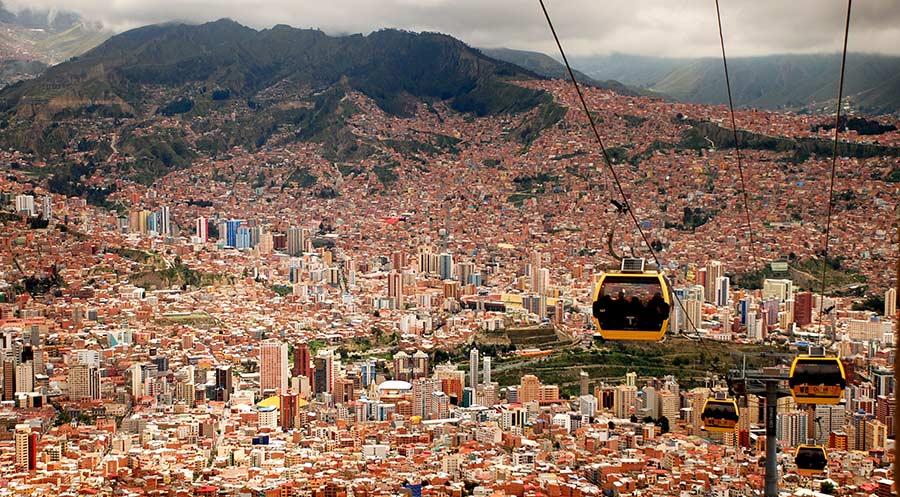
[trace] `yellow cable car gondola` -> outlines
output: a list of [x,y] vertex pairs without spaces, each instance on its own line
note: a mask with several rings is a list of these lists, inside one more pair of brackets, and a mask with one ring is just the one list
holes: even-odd
[[814,404],[838,404],[842,399],[844,389],[846,385],[846,378],[843,366],[839,358],[822,356],[802,355],[794,359],[790,372],[789,386],[794,399],[797,403]]
[[705,431],[722,433],[733,432],[739,421],[739,410],[736,401],[733,399],[708,398],[704,404],[701,418]]
[[794,461],[797,467],[797,473],[804,476],[814,476],[822,474],[827,466],[828,458],[824,447],[820,445],[815,445],[801,444],[796,448],[794,456]]
[[662,273],[654,270],[644,270],[644,259],[623,259],[620,271],[605,272],[601,275],[594,292],[593,301],[593,318],[599,334],[606,340],[660,340],[666,332],[671,308],[671,300],[668,285]]

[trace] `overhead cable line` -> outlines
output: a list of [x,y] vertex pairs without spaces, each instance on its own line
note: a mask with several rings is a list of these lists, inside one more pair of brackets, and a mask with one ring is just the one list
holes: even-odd
[[818,320],[821,327],[825,312],[826,275],[829,261],[828,256],[831,222],[834,205],[834,191],[839,138],[843,91],[849,29],[851,14],[852,0],[848,0],[844,34],[838,93],[837,107],[835,121],[833,148],[831,167],[828,205],[826,226],[823,244],[823,262],[821,288],[820,294],[821,302],[819,307],[820,311]]
[[[590,111],[580,86],[577,81],[543,0],[539,0],[542,9],[547,22],[578,98],[589,122],[590,127],[599,145],[606,166],[622,199],[622,204],[632,220],[649,252],[660,271],[662,270],[662,264],[657,254],[637,218],[616,171],[613,166],[606,148],[599,133],[593,116]],[[697,330],[681,299],[673,292],[675,299],[692,329]]]
[[758,261],[756,255],[755,240],[754,233],[752,228],[748,194],[746,186],[742,162],[742,158],[737,129],[736,124],[735,113],[730,82],[721,18],[719,5],[719,1],[715,0],[716,12],[718,28],[726,86],[728,98],[734,143],[736,154],[740,185],[742,192],[746,227],[749,237],[751,259],[754,269],[757,269]]

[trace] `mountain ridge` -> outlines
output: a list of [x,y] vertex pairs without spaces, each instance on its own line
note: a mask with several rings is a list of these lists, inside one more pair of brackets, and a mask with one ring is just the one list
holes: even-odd
[[[728,58],[733,96],[737,106],[767,109],[783,109],[832,112],[836,98],[841,54],[775,54],[765,56]],[[574,64],[592,77],[616,79],[624,83],[659,92],[678,100],[711,105],[727,104],[727,98],[721,59],[714,57],[678,59],[617,54],[607,56],[575,58]],[[854,110],[872,113],[888,113],[900,110],[900,57],[863,53],[848,53],[844,94]]]
[[[570,76],[564,65],[550,56],[540,52],[529,51],[506,48],[480,48],[478,49],[490,57],[512,63],[548,78],[569,80]],[[598,88],[612,90],[623,95],[636,96],[647,93],[633,88],[613,79],[602,81],[593,78],[580,71],[573,69],[576,80],[580,83],[590,85]]]
[[[42,76],[0,90],[0,144],[16,147],[42,158],[52,158],[67,150],[81,149],[86,127],[115,127],[120,119],[129,124],[116,134],[120,142],[100,147],[106,155],[93,155],[93,161],[106,162],[111,150],[120,149],[137,160],[128,167],[133,177],[149,182],[175,168],[185,167],[199,153],[215,153],[239,145],[252,150],[263,146],[273,137],[322,143],[333,161],[360,157],[374,149],[373,144],[361,142],[347,130],[347,118],[359,110],[344,100],[357,92],[372,100],[383,111],[396,116],[410,115],[422,104],[445,102],[452,111],[480,116],[503,114],[518,115],[537,109],[532,122],[511,134],[527,145],[539,135],[540,130],[557,122],[564,113],[547,92],[511,83],[544,78],[531,71],[490,57],[445,34],[387,30],[337,37],[319,31],[279,25],[259,31],[225,19],[199,25],[173,24],[147,26],[116,35],[92,50],[46,70]],[[180,132],[153,130],[136,132],[140,128],[161,118],[190,117],[192,123]],[[237,117],[212,125],[226,110]],[[424,143],[402,149],[407,151],[428,148]],[[295,133],[284,135],[284,126],[297,128]]]

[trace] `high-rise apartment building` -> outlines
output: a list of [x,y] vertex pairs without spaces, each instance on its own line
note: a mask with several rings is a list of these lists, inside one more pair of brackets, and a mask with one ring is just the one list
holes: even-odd
[[36,470],[37,456],[37,433],[32,431],[31,427],[26,424],[17,424],[15,428],[14,442],[15,446],[15,467],[17,471],[32,471]]
[[21,194],[16,196],[16,212],[22,214],[29,216],[29,217],[35,215],[34,198],[32,195],[27,195]]
[[279,340],[268,340],[261,343],[260,350],[260,361],[259,365],[260,377],[260,391],[264,396],[268,392],[272,392],[278,394],[285,392],[288,388],[289,383],[288,366],[288,348],[287,344]]
[[197,237],[201,243],[205,243],[208,241],[209,231],[209,220],[204,217],[199,217],[195,222],[195,232]]
[[397,271],[391,271],[388,276],[388,297],[392,302],[395,309],[401,309],[404,295],[403,290],[403,281],[401,273]]
[[812,321],[813,296],[811,292],[800,292],[795,295],[794,302],[794,322],[799,326],[809,325]]
[[521,377],[518,389],[518,399],[520,403],[525,403],[540,400],[541,384],[540,380],[536,376],[528,374]]
[[232,366],[228,365],[218,366],[215,371],[215,381],[216,401],[229,402],[233,388],[233,377]]
[[477,348],[471,348],[469,356],[469,384],[473,389],[477,388],[479,376],[478,374],[479,364],[479,353]]
[[705,274],[705,280],[703,280],[705,301],[711,303],[716,303],[721,282],[720,278],[724,277],[724,267],[720,261],[711,260],[707,264]]
[[783,302],[791,298],[793,291],[793,284],[791,280],[785,279],[766,279],[763,286],[762,295],[763,300],[772,299],[776,299],[781,302]]
[[898,300],[898,296],[895,288],[891,288],[886,291],[885,298],[885,307],[884,316],[892,319],[896,317]]
[[69,368],[68,379],[69,398],[72,400],[95,400],[99,399],[101,395],[100,384],[100,373],[97,368],[84,364],[76,364]]
[[333,351],[329,350],[319,350],[314,359],[314,369],[313,388],[316,393],[332,393],[334,388],[334,358]]
[[305,239],[306,237],[303,228],[291,226],[287,232],[287,241],[286,239],[287,246],[286,250],[288,255],[293,256],[301,256],[305,248]]
[[295,345],[293,351],[293,361],[292,376],[306,376],[311,382],[312,378],[311,369],[312,369],[310,352],[306,342],[302,342]]

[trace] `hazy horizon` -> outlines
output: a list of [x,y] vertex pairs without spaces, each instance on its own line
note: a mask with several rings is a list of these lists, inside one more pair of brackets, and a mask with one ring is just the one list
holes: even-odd
[[[14,12],[24,9],[74,12],[117,33],[145,25],[172,22],[204,23],[227,17],[254,29],[265,29],[281,23],[300,28],[316,28],[333,35],[367,33],[384,28],[445,32],[475,47],[524,49],[559,56],[538,3],[523,4],[512,0],[498,0],[485,5],[473,0],[450,2],[446,0],[391,0],[376,3],[359,0],[347,0],[325,4],[310,1],[270,0],[263,2],[235,0],[222,3],[211,0],[157,1],[122,0],[112,3],[93,0],[14,0],[3,3]],[[719,46],[714,4],[697,0],[686,1],[675,12],[665,0],[617,0],[600,5],[586,0],[552,3],[546,4],[568,54],[579,57],[604,56],[616,53],[656,57],[693,58],[719,56]],[[766,0],[750,4],[722,5],[723,28],[729,57],[799,54],[829,54],[840,52],[846,4],[842,2],[826,3],[809,0],[786,3],[775,0]],[[900,2],[882,0],[854,5],[848,51],[900,56]]]

